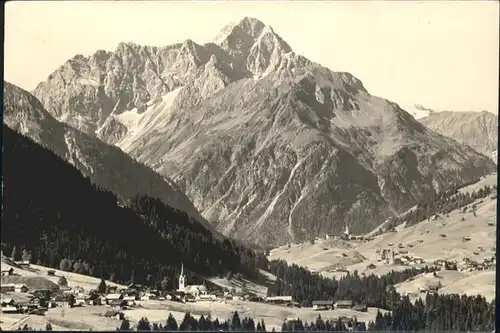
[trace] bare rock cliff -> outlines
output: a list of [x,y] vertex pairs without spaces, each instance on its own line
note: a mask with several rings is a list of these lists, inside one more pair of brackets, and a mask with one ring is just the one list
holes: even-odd
[[369,94],[359,80],[347,72],[333,72],[294,53],[289,45],[270,27],[255,19],[247,18],[224,28],[214,41],[201,45],[190,40],[165,47],[150,47],[121,43],[115,52],[100,51],[89,57],[77,56],[58,69],[33,91],[46,109],[58,119],[120,148],[128,154],[174,180],[208,221],[225,234],[273,245],[342,230],[347,223],[353,232],[370,231],[389,216],[405,211],[419,200],[433,193],[471,180],[496,170],[494,163],[471,148],[439,134],[422,125],[395,103]]

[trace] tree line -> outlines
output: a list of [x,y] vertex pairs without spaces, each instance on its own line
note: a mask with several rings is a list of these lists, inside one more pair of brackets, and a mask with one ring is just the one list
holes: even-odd
[[[377,310],[375,319],[367,323],[358,321],[356,317],[350,318],[341,318],[341,317],[325,319],[319,314],[314,322],[303,321],[299,318],[283,322],[281,331],[327,331],[331,332],[352,330],[353,331],[414,331],[437,332],[452,331],[456,332],[477,331],[492,331],[495,327],[495,301],[489,302],[482,296],[452,295],[440,295],[436,293],[426,295],[425,300],[417,299],[413,304],[407,296],[403,297],[388,311]],[[179,326],[171,313],[164,324],[150,323],[147,318],[141,318],[136,327],[136,331],[267,331],[265,320],[257,321],[246,317],[241,320],[236,310],[231,319],[220,323],[218,319],[212,320],[210,314],[206,317],[202,316],[197,320],[187,312]],[[123,331],[132,330],[128,320],[123,320],[121,326],[117,330]]]
[[418,203],[415,209],[412,210],[405,214],[392,218],[390,223],[388,229],[392,229],[396,226],[401,224],[406,221],[408,226],[414,225],[427,219],[430,220],[433,216],[436,220],[441,215],[447,215],[452,211],[461,208],[469,209],[468,205],[474,204],[470,208],[473,213],[475,209],[474,201],[485,198],[497,191],[497,186],[493,185],[492,187],[486,185],[476,191],[463,193],[459,192],[457,188],[440,193],[430,197]]
[[375,320],[367,323],[356,322],[355,318],[343,323],[339,318],[324,321],[320,315],[316,322],[308,323],[300,320],[283,323],[282,331],[343,331],[350,329],[357,331],[430,331],[434,332],[445,331],[491,331],[495,326],[495,301],[488,302],[483,296],[451,295],[441,295],[437,293],[427,293],[424,299],[419,298],[413,304],[407,296],[401,296],[393,286],[419,274],[432,272],[434,268],[426,267],[422,269],[413,268],[398,272],[393,271],[379,277],[373,275],[361,276],[355,271],[338,280],[329,279],[296,265],[288,265],[283,261],[270,261],[270,270],[277,278],[275,285],[268,289],[268,296],[283,295],[292,295],[297,302],[304,306],[311,306],[313,300],[351,300],[355,303],[378,308],[386,311],[378,312]]
[[[150,323],[146,317],[140,319],[136,326],[136,331],[222,331],[267,331],[264,319],[255,323],[254,319],[246,317],[241,319],[237,311],[235,311],[230,320],[221,321],[217,318],[213,319],[209,313],[206,317],[202,315],[197,319],[193,317],[190,313],[186,313],[180,324],[175,319],[171,313],[163,325],[163,323]],[[129,321],[126,318],[117,329],[119,331],[131,331],[132,329]]]
[[427,268],[420,269],[414,268],[408,269],[401,271],[393,271],[380,277],[374,275],[364,276],[359,276],[357,270],[337,280],[327,278],[296,265],[288,265],[285,261],[277,260],[272,260],[269,265],[269,271],[277,277],[276,283],[272,286],[268,288],[268,296],[272,296],[291,295],[299,303],[303,306],[312,306],[312,300],[351,300],[359,304],[386,309],[391,308],[394,303],[398,301],[399,295],[393,293],[393,286],[408,279],[431,269]]
[[109,191],[94,185],[75,168],[36,143],[3,125],[4,161],[2,224],[2,250],[4,254],[10,253],[16,260],[27,259],[45,266],[108,279],[121,283],[135,282],[161,289],[170,289],[177,285],[177,280],[182,262],[189,280],[196,283],[200,276],[219,276],[235,273],[243,274],[248,277],[257,277],[257,268],[267,268],[265,253],[247,249],[234,241],[212,233],[200,223],[186,214],[164,204],[158,199],[142,196],[136,196],[128,201],[129,207],[118,207],[116,196]]
[[405,296],[389,311],[383,313],[378,309],[375,320],[366,323],[357,321],[355,317],[344,322],[340,318],[323,320],[320,314],[315,322],[304,322],[300,319],[292,322],[283,322],[282,331],[344,331],[348,330],[357,331],[391,331],[454,332],[481,332],[492,331],[495,327],[495,301],[489,302],[482,296],[452,295],[441,295],[437,294],[427,294],[425,301],[419,298],[414,304]]
[[[353,331],[412,331],[439,332],[452,331],[456,332],[477,331],[492,331],[495,327],[495,301],[487,302],[485,298],[480,296],[440,295],[436,294],[427,294],[425,301],[418,298],[414,304],[405,296],[389,311],[382,312],[378,310],[375,319],[367,323],[358,321],[356,317],[345,320],[339,317],[324,320],[320,314],[314,322],[303,322],[300,318],[290,321],[284,321],[281,328],[282,332],[297,331],[327,331],[331,332],[352,330]],[[190,313],[186,313],[180,325],[171,313],[164,323],[150,323],[146,317],[140,319],[136,326],[135,331],[264,331],[268,331],[264,320],[259,321],[246,317],[241,319],[236,310],[230,320],[221,321],[212,318],[209,313],[206,317],[202,314],[199,319],[194,318]],[[116,331],[133,331],[132,327],[128,319],[124,319]],[[19,330],[34,330],[26,325]],[[51,324],[47,323],[46,330],[52,330]]]

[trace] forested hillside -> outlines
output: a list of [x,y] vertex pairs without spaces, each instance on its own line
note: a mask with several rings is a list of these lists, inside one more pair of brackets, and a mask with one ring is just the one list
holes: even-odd
[[[358,304],[364,304],[370,307],[376,307],[390,311],[383,315],[379,312],[374,322],[365,323],[358,326],[355,321],[345,325],[338,319],[323,320],[319,315],[316,321],[310,323],[299,321],[283,324],[282,331],[345,331],[348,326],[356,331],[419,331],[429,332],[458,331],[491,331],[495,326],[495,300],[489,302],[480,295],[473,296],[459,295],[424,294],[412,304],[409,298],[396,292],[394,285],[422,273],[422,269],[410,269],[398,272],[393,271],[380,277],[372,275],[368,276],[359,276],[356,272],[338,280],[330,280],[296,265],[289,266],[283,261],[271,261],[269,270],[278,277],[274,287],[268,291],[273,295],[291,295],[304,306],[312,306],[312,300],[351,300]],[[423,271],[430,272],[434,269],[425,267]]]
[[[392,308],[399,300],[399,295],[392,292],[392,286],[396,284],[404,281],[423,272],[423,269],[409,269],[399,272],[392,272],[381,277],[377,277],[373,275],[365,277],[360,277],[356,272],[338,280],[333,280],[311,272],[304,268],[296,265],[289,266],[285,261],[281,261],[275,260],[270,262],[270,272],[274,274],[277,278],[276,284],[267,291],[271,295],[292,295],[296,301],[301,303],[302,306],[312,306],[312,300],[343,300],[347,299],[373,307],[388,309]],[[433,270],[428,268],[424,270],[429,272]]]
[[264,254],[251,251],[227,239],[219,239],[203,226],[184,213],[162,204],[160,200],[147,197],[130,198],[130,207],[119,207],[115,196],[106,189],[96,187],[76,169],[46,149],[3,125],[3,173],[2,248],[4,254],[30,252],[32,262],[122,282],[132,281],[167,288],[173,287],[182,261],[190,279],[198,275],[220,275],[229,272],[240,272],[249,277],[256,276],[256,269],[268,265]]
[[[461,193],[456,189],[443,192],[429,198],[418,203],[415,208],[409,212],[393,218],[389,226],[390,229],[406,221],[407,222],[406,227],[414,225],[420,222],[433,217],[436,219],[440,214],[445,215],[458,208],[464,208],[464,213],[469,207],[467,206],[471,204],[476,200],[486,198],[497,191],[496,184],[492,187],[486,185],[477,191]],[[472,205],[470,209],[473,211],[475,210],[475,205]]]

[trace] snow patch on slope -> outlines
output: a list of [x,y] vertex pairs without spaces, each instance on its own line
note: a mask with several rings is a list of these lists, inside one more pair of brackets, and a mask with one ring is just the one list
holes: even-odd
[[404,110],[409,113],[416,119],[420,119],[426,117],[427,117],[433,113],[435,113],[431,110],[415,104],[411,104],[407,103],[409,104],[400,104],[400,107]]
[[110,116],[96,133],[100,132],[108,123],[112,118],[127,128],[127,134],[115,144],[117,146],[123,150],[125,150],[131,146],[133,142],[146,132],[159,127],[162,124],[169,121],[171,114],[171,107],[177,96],[184,87],[180,87],[162,96],[162,99],[160,103],[147,103],[148,107],[145,112],[139,114],[137,108],[126,111],[118,115],[115,114]]
[[139,122],[142,117],[142,114],[139,114],[137,108],[134,108],[134,109],[126,111],[118,115],[114,116],[116,120],[117,120],[122,124],[126,126],[129,131],[133,130],[137,127]]
[[82,85],[89,85],[97,88],[98,86],[99,88],[99,84],[96,80],[85,78],[80,78],[79,80],[78,78],[78,83]]

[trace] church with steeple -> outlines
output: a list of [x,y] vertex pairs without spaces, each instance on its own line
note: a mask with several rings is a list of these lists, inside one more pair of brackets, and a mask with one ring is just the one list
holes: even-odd
[[184,291],[185,287],[185,277],[183,269],[183,263],[181,263],[181,271],[179,277],[179,286],[177,290],[180,291]]
[[181,292],[185,294],[190,294],[195,297],[199,297],[199,295],[207,294],[207,290],[206,286],[202,285],[187,285],[186,277],[184,273],[183,264],[182,262],[181,264],[181,269],[180,274],[178,280],[179,281],[178,286],[177,292]]

